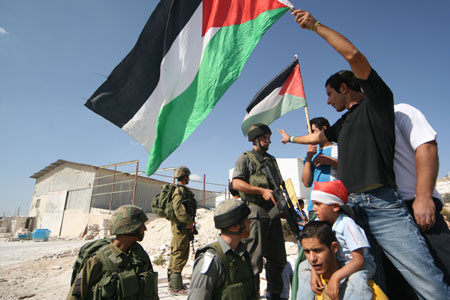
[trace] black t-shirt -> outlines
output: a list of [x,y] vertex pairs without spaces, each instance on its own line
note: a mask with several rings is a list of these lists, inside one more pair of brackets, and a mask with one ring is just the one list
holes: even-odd
[[338,178],[343,181],[349,193],[363,191],[377,185],[396,187],[393,164],[395,141],[395,123],[393,95],[390,89],[372,68],[368,80],[359,80],[364,93],[364,99],[358,104],[353,106],[334,124],[324,132],[328,140],[338,142],[338,155],[339,159]]

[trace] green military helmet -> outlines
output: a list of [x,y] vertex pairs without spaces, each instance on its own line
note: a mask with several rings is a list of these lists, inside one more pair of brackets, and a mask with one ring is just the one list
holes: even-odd
[[175,171],[175,178],[180,178],[185,176],[189,176],[191,173],[189,169],[185,166],[182,166],[178,167]]
[[124,205],[115,210],[111,218],[111,225],[110,230],[112,235],[125,235],[133,233],[142,225],[148,220],[148,218],[144,211],[140,207],[133,205]]
[[251,141],[260,136],[269,133],[267,134],[272,134],[271,130],[270,129],[266,124],[260,123],[256,123],[249,128],[248,133],[248,140]]
[[218,205],[214,213],[214,221],[216,229],[222,229],[230,227],[236,225],[241,224],[244,219],[250,214],[250,210],[248,206],[242,201],[237,199],[229,199],[225,200]]

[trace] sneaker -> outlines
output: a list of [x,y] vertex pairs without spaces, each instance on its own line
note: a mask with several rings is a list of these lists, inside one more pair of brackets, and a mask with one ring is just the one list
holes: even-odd
[[189,294],[187,293],[189,292],[185,289],[183,289],[183,288],[177,291],[175,291],[171,286],[169,289],[169,293],[174,296],[185,295]]

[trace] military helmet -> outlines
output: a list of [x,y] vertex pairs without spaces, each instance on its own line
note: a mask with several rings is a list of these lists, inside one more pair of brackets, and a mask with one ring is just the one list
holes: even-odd
[[214,213],[214,221],[216,229],[223,229],[232,226],[240,224],[250,213],[250,209],[243,201],[236,199],[227,199],[218,205]]
[[248,140],[251,141],[252,141],[256,138],[267,133],[272,134],[271,130],[270,130],[269,126],[266,125],[262,123],[256,123],[249,128],[248,133]]
[[133,233],[142,225],[148,220],[148,218],[145,213],[140,207],[133,205],[124,205],[115,210],[111,218],[111,224],[110,228],[111,234],[116,235],[125,235]]
[[184,176],[188,176],[191,174],[190,169],[185,166],[182,166],[178,167],[175,171],[175,178],[179,178]]

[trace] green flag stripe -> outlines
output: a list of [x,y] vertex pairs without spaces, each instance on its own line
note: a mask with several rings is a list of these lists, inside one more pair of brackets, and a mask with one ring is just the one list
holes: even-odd
[[255,19],[242,24],[221,28],[210,41],[206,47],[197,75],[186,91],[162,108],[159,114],[156,126],[156,138],[150,154],[146,172],[148,176],[153,174],[162,162],[166,158],[191,134],[206,117],[224,93],[238,77],[251,53],[261,37],[270,26],[286,12],[289,8],[280,8],[262,13]]

